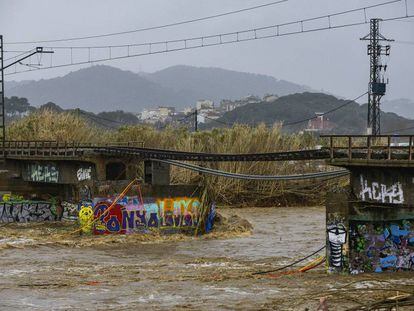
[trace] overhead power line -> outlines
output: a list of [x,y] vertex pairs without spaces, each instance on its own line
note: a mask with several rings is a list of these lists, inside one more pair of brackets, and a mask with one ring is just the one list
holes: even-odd
[[400,132],[408,130],[413,130],[414,128],[414,126],[410,126],[412,127],[401,128],[388,131],[387,131],[382,134],[391,134]]
[[398,44],[403,44],[414,45],[414,41],[408,41],[398,40],[393,41]]
[[[69,50],[70,56],[70,62],[59,64],[52,64],[52,57],[50,65],[39,68],[31,68],[27,70],[16,71],[6,74],[8,75],[37,70],[41,70],[101,62],[124,59],[128,58],[179,51],[248,41],[293,35],[297,34],[314,32],[332,29],[336,29],[361,25],[368,23],[367,10],[377,7],[393,4],[402,0],[394,0],[373,5],[311,18],[280,24],[231,32],[205,36],[163,41],[120,45],[98,46],[46,47],[51,50],[64,49]],[[346,24],[334,24],[331,17],[347,14],[354,12],[361,12],[362,21],[358,22],[354,22]],[[73,52],[77,50],[86,50],[85,60],[75,62]],[[326,25],[321,27],[312,28],[308,27],[307,22],[317,20],[325,20]],[[106,49],[108,57],[93,58],[92,52],[98,49]],[[412,17],[411,15],[404,15],[385,19],[382,21],[387,21]],[[115,48],[123,48],[123,54],[114,56]],[[296,25],[297,29],[292,31],[291,27],[286,30],[283,26],[291,26]]]
[[[309,18],[305,19],[301,19],[273,25],[253,28],[237,31],[204,36],[192,37],[182,39],[168,40],[150,42],[126,44],[110,45],[75,46],[45,46],[45,48],[58,49],[98,49],[113,48],[132,47],[153,45],[154,46],[159,44],[174,43],[178,43],[184,41],[200,40],[205,39],[205,40],[221,36],[223,37],[237,34],[240,35],[252,32],[256,32],[275,28],[279,31],[280,35],[287,34],[295,34],[299,31],[288,32],[284,33],[282,27],[294,25],[298,25],[301,31],[300,32],[307,32],[303,24],[311,21],[327,19],[329,28],[336,28],[346,26],[360,25],[362,24],[369,23],[369,19],[365,14],[367,10],[400,2],[403,0],[392,0],[372,5],[356,8],[338,12]],[[357,12],[364,12],[364,22],[339,25],[333,25],[332,17],[349,14]],[[399,20],[403,17],[408,18],[413,16],[404,16],[398,17]],[[243,41],[243,39],[239,37],[239,41]],[[320,30],[320,28],[316,28],[315,30]],[[391,19],[384,19],[385,21]]]
[[89,117],[97,119],[108,122],[116,123],[118,124],[125,125],[125,122],[123,122],[111,119],[106,118],[93,114],[88,113],[81,110],[79,110],[81,114],[82,114]]
[[[339,106],[325,112],[321,114],[318,115],[320,116],[324,116],[331,113],[343,108],[348,105],[355,102],[355,101],[368,94],[368,92],[366,92],[351,100],[346,101],[345,103]],[[287,123],[285,123],[281,126],[289,126],[298,124],[306,122],[314,119],[318,117],[315,116],[313,117],[304,119],[291,122]]]
[[275,1],[245,8],[207,16],[166,24],[155,26],[147,27],[131,30],[103,34],[86,36],[75,37],[47,40],[30,41],[10,42],[5,43],[5,45],[28,44],[46,43],[53,42],[58,42],[73,41],[89,39],[108,37],[121,35],[142,32],[151,30],[162,29],[181,25],[203,21],[240,13],[244,12],[277,5],[289,1],[287,0],[278,0],[280,1]]
[[[366,92],[362,94],[351,100],[346,101],[345,103],[338,106],[321,114],[319,114],[319,116],[323,116],[331,113],[341,109],[345,107],[359,99],[368,94],[368,92]],[[292,122],[284,123],[283,122],[282,127],[295,125],[309,121],[318,118],[315,116],[307,118],[298,120]],[[225,125],[232,126],[239,122],[228,122],[221,120],[213,119],[205,116],[205,118],[218,123]],[[270,123],[266,123],[264,124],[268,126],[274,124],[274,122]]]

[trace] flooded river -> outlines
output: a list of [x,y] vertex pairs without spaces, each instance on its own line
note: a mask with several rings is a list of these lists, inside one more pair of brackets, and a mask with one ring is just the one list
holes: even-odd
[[305,208],[272,208],[226,209],[219,211],[226,215],[236,214],[250,222],[254,228],[251,234],[243,232],[239,237],[222,235],[212,238],[206,237],[201,239],[189,237],[154,240],[140,240],[125,236],[109,237],[105,243],[93,243],[103,241],[90,236],[88,245],[80,244],[81,238],[68,243],[56,240],[44,243],[31,231],[21,228],[21,234],[7,236],[3,227],[0,273],[0,310],[9,310],[179,310],[307,310],[316,310],[320,297],[326,297],[330,310],[343,310],[414,290],[413,273],[369,274],[353,276],[335,276],[325,274],[323,266],[305,273],[288,275],[252,275],[252,273],[279,267],[311,253],[325,244],[325,211],[323,207]]

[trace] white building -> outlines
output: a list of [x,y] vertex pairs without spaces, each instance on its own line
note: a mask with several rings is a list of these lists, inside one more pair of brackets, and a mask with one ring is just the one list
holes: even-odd
[[198,100],[196,103],[196,108],[197,110],[208,109],[214,109],[214,102],[210,100]]

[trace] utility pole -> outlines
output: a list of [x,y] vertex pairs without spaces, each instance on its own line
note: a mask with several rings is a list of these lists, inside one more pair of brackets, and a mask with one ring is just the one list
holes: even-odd
[[[5,97],[4,92],[5,94],[4,70],[18,63],[22,63],[20,62],[36,54],[51,53],[55,53],[52,51],[44,51],[42,47],[37,47],[33,50],[27,52],[28,54],[19,58],[15,58],[12,62],[5,65],[4,62],[4,46],[3,37],[4,36],[0,35],[0,131],[2,147],[3,148],[5,147],[6,136],[5,111]],[[3,155],[5,155],[5,153],[3,149]]]
[[367,53],[370,57],[370,79],[368,89],[368,104],[367,127],[367,135],[380,135],[381,131],[380,112],[381,114],[380,105],[380,100],[384,94],[385,96],[387,80],[386,82],[383,75],[387,69],[387,65],[383,65],[381,61],[381,55],[390,56],[390,45],[380,45],[381,41],[389,42],[394,40],[388,39],[381,35],[379,27],[381,19],[376,18],[370,20],[370,33],[359,40],[369,41],[367,49]]
[[[0,131],[2,146],[3,149],[5,145],[5,106],[4,85],[4,52],[3,37],[4,36],[0,35]],[[3,152],[3,156],[5,156],[5,152]]]
[[198,112],[196,107],[194,114],[194,131],[197,132],[198,130]]

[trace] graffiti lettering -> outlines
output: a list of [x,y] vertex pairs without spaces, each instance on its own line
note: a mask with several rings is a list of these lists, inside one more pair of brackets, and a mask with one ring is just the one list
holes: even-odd
[[404,198],[402,186],[400,182],[398,182],[390,186],[373,182],[369,185],[367,179],[366,181],[361,174],[360,178],[361,190],[359,195],[362,201],[373,200],[384,203],[403,204],[404,202]]
[[197,225],[200,202],[197,198],[172,198],[158,199],[148,198],[144,199],[144,203],[141,203],[137,197],[128,197],[119,202],[109,212],[104,215],[105,210],[110,206],[112,200],[95,200],[95,219],[99,219],[95,227],[94,234],[122,233],[132,233],[138,231],[146,230],[153,227],[162,228],[193,228]]
[[57,183],[59,178],[59,172],[57,168],[53,165],[49,164],[44,165],[42,164],[33,164],[33,163],[28,165],[28,177],[30,181],[38,182]]
[[92,168],[90,167],[86,168],[82,168],[82,167],[77,170],[77,177],[78,181],[92,180],[91,179]]
[[0,222],[26,222],[49,221],[53,221],[57,219],[56,215],[52,211],[53,207],[51,203],[45,202],[34,202],[26,201],[24,202],[0,202]]

